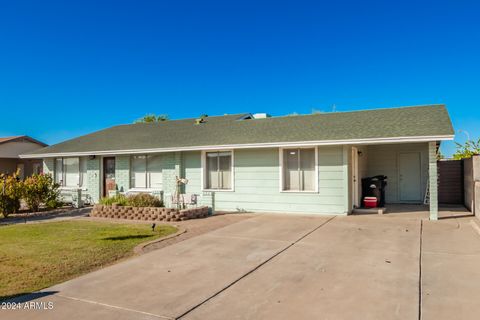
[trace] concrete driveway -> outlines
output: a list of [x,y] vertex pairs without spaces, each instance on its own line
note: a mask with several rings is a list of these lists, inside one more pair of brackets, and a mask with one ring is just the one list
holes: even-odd
[[[480,281],[480,236],[471,223],[472,218],[457,218],[436,222],[424,221],[419,217],[397,216],[368,216],[328,217],[279,215],[260,215],[143,255],[44,290],[33,302],[53,302],[53,310],[30,310],[0,311],[0,316],[16,319],[146,319],[417,319],[450,319],[461,314],[463,319],[475,318],[479,311]],[[462,273],[456,277],[453,271]]]

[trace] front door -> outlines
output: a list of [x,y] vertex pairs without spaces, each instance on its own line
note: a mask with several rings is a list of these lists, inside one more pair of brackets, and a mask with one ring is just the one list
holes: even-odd
[[420,153],[416,152],[410,153],[399,153],[399,193],[400,201],[404,201],[408,202],[412,201],[421,201],[422,197],[421,182],[421,158]]
[[115,190],[116,188],[115,175],[115,158],[113,157],[106,157],[104,158],[103,159],[103,196],[108,196],[108,192],[111,190]]

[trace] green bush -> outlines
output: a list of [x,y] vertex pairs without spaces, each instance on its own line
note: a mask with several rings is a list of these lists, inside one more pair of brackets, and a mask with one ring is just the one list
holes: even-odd
[[100,200],[100,204],[105,205],[109,205],[116,204],[121,206],[125,206],[128,205],[127,201],[127,197],[121,194],[111,197],[105,197],[101,199]]
[[156,197],[152,195],[145,193],[141,193],[133,195],[127,197],[127,201],[129,206],[138,207],[162,207],[163,205],[162,201]]
[[132,195],[126,196],[121,194],[111,197],[105,197],[100,200],[100,204],[105,205],[109,205],[116,204],[120,206],[146,207],[163,207],[163,202],[156,197],[149,194],[143,193]]
[[18,173],[14,173],[13,175],[8,175],[0,174],[0,213],[2,213],[4,217],[7,217],[9,214],[18,212],[20,208],[20,202],[22,195],[22,183],[18,177]]
[[18,212],[20,208],[20,200],[23,199],[31,211],[38,211],[41,205],[43,205],[50,209],[55,208],[61,205],[59,198],[59,185],[54,182],[51,175],[34,175],[22,181],[18,178],[18,173],[14,173],[13,175],[0,175],[0,212],[5,217],[12,213]]
[[47,208],[52,209],[58,207],[61,203],[59,200],[59,185],[55,183],[51,175],[46,175],[42,174],[36,175],[36,174],[27,178],[23,181],[22,194],[24,200],[31,211],[35,212],[39,210],[40,205],[44,204]]

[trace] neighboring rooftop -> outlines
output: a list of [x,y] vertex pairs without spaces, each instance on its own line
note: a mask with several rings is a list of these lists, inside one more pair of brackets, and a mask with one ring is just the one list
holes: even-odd
[[0,144],[8,142],[12,142],[27,141],[35,143],[45,147],[48,145],[44,143],[25,135],[21,135],[22,136],[20,136],[0,137]]
[[140,150],[155,151],[151,149],[191,149],[212,146],[247,145],[304,142],[339,142],[393,138],[414,138],[451,139],[454,132],[448,113],[444,105],[420,106],[369,110],[361,111],[323,113],[307,115],[255,118],[248,117],[249,114],[242,114],[208,117],[200,123],[194,119],[171,120],[155,123],[140,123],[116,126],[37,150],[29,155],[52,156],[62,154],[78,154],[133,153]]

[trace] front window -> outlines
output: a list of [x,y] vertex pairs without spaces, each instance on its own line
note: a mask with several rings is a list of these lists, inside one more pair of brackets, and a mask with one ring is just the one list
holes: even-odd
[[43,170],[43,164],[39,162],[34,162],[32,165],[32,173],[36,175],[42,174]]
[[315,151],[314,147],[307,149],[283,149],[283,182],[282,191],[315,191],[316,188]]
[[221,190],[223,189],[226,190],[232,189],[232,151],[224,151],[222,152],[207,152],[205,161],[206,167],[206,183],[205,185],[206,189]]
[[132,188],[143,188],[162,189],[162,164],[160,155],[138,155],[132,156],[131,163],[131,184]]
[[57,158],[55,162],[55,181],[63,187],[82,187],[86,182],[86,158],[76,158]]

